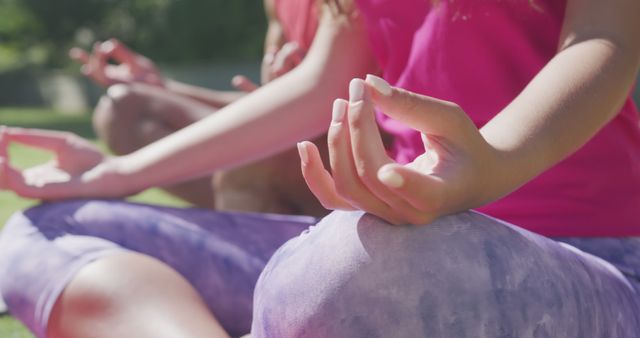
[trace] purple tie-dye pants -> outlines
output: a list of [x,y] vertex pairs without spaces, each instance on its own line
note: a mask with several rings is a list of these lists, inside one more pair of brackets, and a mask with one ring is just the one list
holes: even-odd
[[576,238],[551,240],[475,212],[467,212],[443,218],[427,226],[389,226],[376,217],[358,212],[334,212],[313,226],[317,220],[307,217],[214,212],[209,210],[164,208],[116,201],[70,201],[39,206],[15,215],[7,224],[0,239],[0,289],[13,315],[22,321],[39,337],[44,337],[49,314],[58,296],[73,276],[89,262],[128,250],[147,254],[163,261],[184,276],[196,289],[225,328],[233,335],[241,335],[251,329],[254,337],[475,337],[639,337],[640,330],[640,238]]

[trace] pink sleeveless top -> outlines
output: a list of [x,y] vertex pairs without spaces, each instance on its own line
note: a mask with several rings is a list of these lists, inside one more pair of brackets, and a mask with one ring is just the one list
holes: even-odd
[[317,0],[274,0],[276,15],[282,26],[286,38],[288,42],[297,42],[307,52],[314,38],[318,23],[319,10],[317,4]]
[[[427,95],[455,102],[461,106],[480,128],[515,97],[556,52],[566,2],[557,0],[451,0],[440,0],[436,6],[429,0],[359,0],[359,8],[369,31],[371,44],[385,78],[394,85]],[[508,196],[478,210],[546,236],[640,236],[640,124],[637,110],[629,97],[620,113],[580,150]],[[391,151],[399,162],[410,162],[424,150],[418,133],[381,114],[377,114],[381,127],[396,137]]]

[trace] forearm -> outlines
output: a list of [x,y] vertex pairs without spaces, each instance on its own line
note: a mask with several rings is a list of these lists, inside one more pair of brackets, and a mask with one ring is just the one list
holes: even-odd
[[572,153],[584,144],[618,112],[629,92],[637,72],[639,59],[637,49],[604,39],[588,39],[575,43],[559,52],[530,83],[515,100],[480,130],[484,137],[497,151],[501,164],[497,176],[501,179],[493,185],[491,193],[496,198],[512,191]]
[[176,182],[211,173],[216,170],[236,166],[265,157],[294,146],[295,142],[317,136],[326,130],[330,120],[331,102],[337,97],[345,97],[348,83],[353,77],[361,77],[375,69],[375,63],[368,48],[368,43],[361,25],[349,22],[344,19],[324,18],[334,25],[325,24],[319,30],[309,53],[302,64],[289,73],[273,81],[214,114],[157,142],[118,160],[121,177],[130,183],[132,190],[138,190],[157,185]]
[[324,97],[317,96],[313,98],[288,100],[281,95],[269,95],[275,92],[284,92],[299,98],[307,97],[314,85],[289,87],[289,81],[283,77],[283,81],[274,82],[272,86],[266,90],[260,90],[200,121],[121,159],[126,167],[120,169],[132,183],[138,185],[137,190],[161,184],[166,184],[207,174],[216,170],[235,166],[270,155],[292,145],[299,140],[319,134],[328,123],[329,93]]
[[176,94],[196,100],[210,106],[217,108],[221,108],[233,102],[246,95],[246,93],[239,91],[221,91],[204,88],[187,84],[170,79],[165,80],[165,88],[169,91]]

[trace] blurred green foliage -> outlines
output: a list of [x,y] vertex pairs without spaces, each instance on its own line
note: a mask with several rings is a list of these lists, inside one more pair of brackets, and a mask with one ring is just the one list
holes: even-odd
[[231,60],[253,60],[260,56],[266,24],[261,0],[0,0],[0,69],[37,65],[49,67],[65,67],[69,62],[66,51],[74,45],[89,49],[94,41],[114,37],[118,38],[136,50],[160,62],[181,63]]

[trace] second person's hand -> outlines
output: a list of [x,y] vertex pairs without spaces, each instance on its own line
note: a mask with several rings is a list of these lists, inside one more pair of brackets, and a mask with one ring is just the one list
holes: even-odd
[[[45,200],[54,200],[89,197],[102,197],[109,198],[126,196],[134,191],[128,191],[126,185],[118,174],[113,159],[103,154],[98,148],[88,141],[74,134],[67,132],[20,128],[0,127],[0,190],[10,190],[22,197]],[[12,166],[8,152],[8,146],[12,143],[17,143],[44,150],[54,154],[54,159],[50,162],[23,170]]]
[[[134,52],[117,39],[111,39],[104,42],[97,42],[95,43],[91,54],[79,48],[72,48],[69,53],[70,57],[82,65],[81,72],[86,76],[102,86],[108,86],[119,83],[142,83],[155,86],[163,86],[165,80],[153,62],[145,56]],[[116,64],[109,64],[110,59],[118,63]]]

